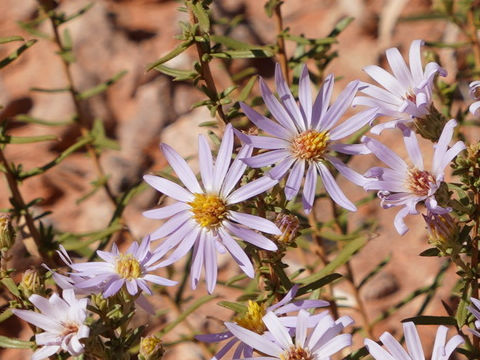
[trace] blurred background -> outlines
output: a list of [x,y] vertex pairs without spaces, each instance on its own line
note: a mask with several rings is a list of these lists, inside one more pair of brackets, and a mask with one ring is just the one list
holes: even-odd
[[[102,154],[101,161],[113,192],[119,194],[141,180],[143,174],[164,169],[166,162],[158,148],[160,142],[168,143],[185,158],[196,154],[198,133],[206,133],[208,129],[197,125],[211,119],[206,107],[192,108],[193,104],[205,97],[188,82],[174,82],[167,76],[155,71],[146,72],[146,66],[171,50],[180,42],[174,37],[180,34],[179,22],[188,20],[188,14],[178,11],[180,1],[158,0],[96,0],[88,12],[65,25],[69,29],[76,61],[71,66],[73,80],[80,91],[91,88],[125,70],[126,74],[103,93],[82,102],[82,108],[90,123],[102,119],[107,136],[118,142],[120,150],[111,149]],[[458,28],[440,19],[412,21],[411,16],[430,13],[436,4],[426,0],[286,0],[282,6],[284,25],[294,34],[304,34],[309,38],[325,37],[340,19],[350,16],[356,18],[339,37],[334,47],[339,55],[325,71],[342,77],[335,85],[335,97],[348,82],[357,79],[370,81],[361,69],[370,63],[385,66],[384,53],[388,47],[398,47],[405,56],[413,39],[454,42],[461,37]],[[27,39],[36,38],[39,42],[9,66],[0,71],[0,122],[22,114],[50,121],[70,121],[75,109],[69,93],[37,91],[34,88],[51,89],[67,87],[67,80],[56,44],[45,38],[26,32],[21,25],[38,17],[38,3],[33,0],[0,0],[0,37],[20,35]],[[406,220],[411,230],[401,238],[391,224],[396,211],[384,211],[375,201],[360,208],[358,213],[350,215],[353,223],[374,217],[380,231],[353,260],[354,271],[361,277],[372,269],[372,253],[379,260],[391,254],[392,260],[382,273],[361,292],[372,320],[416,289],[431,283],[441,267],[441,259],[416,256],[428,247],[423,221],[419,218]],[[25,200],[43,198],[34,206],[37,212],[53,211],[43,220],[63,232],[89,232],[107,227],[113,207],[102,190],[80,202],[91,189],[90,183],[96,180],[95,168],[85,152],[80,151],[42,176],[29,179],[20,185]],[[47,163],[76,141],[80,131],[74,126],[53,127],[10,121],[8,130],[10,135],[25,136],[55,134],[58,140],[26,145],[9,145],[6,152],[8,159],[28,169]],[[244,42],[261,45],[274,43],[276,36],[275,23],[265,13],[263,0],[214,0],[212,7],[215,18],[240,21],[230,36]],[[151,189],[145,189],[128,204],[123,217],[137,239],[160,226],[157,222],[142,217],[141,212],[156,205],[160,195]],[[274,60],[237,60],[228,70],[220,60],[212,62],[213,76],[220,90],[231,85],[230,75],[252,65],[272,84]],[[218,331],[230,312],[211,303],[201,312],[188,318],[192,327],[203,332]],[[420,297],[374,328],[377,337],[385,330],[395,333],[401,327],[399,320],[412,316],[425,299]],[[440,63],[449,73],[447,81],[455,81],[464,57],[462,50],[440,49]],[[205,355],[205,348],[198,344],[186,343],[170,349],[165,358],[198,359]],[[447,300],[455,278],[447,276],[442,290],[428,306],[426,314],[445,315],[440,299]],[[0,334],[28,339],[32,333],[14,318],[0,324]],[[17,242],[12,266],[20,272],[36,264],[33,258],[24,256],[28,242]],[[197,57],[192,48],[167,64],[172,68],[187,69]],[[59,10],[72,14],[90,2],[82,0],[64,0],[59,2]],[[226,257],[220,261],[220,279],[227,279],[239,271]],[[0,351],[1,359],[27,359],[31,351]],[[340,185],[353,200],[364,197],[363,191],[344,181]],[[149,333],[157,330],[176,313],[172,312],[150,321]],[[340,304],[355,305],[351,289],[339,287]],[[374,163],[374,158],[366,157],[352,161],[357,170],[365,170]],[[8,188],[1,178],[0,207],[8,207]],[[402,142],[394,134],[386,142],[400,153],[405,153]],[[220,286],[216,290],[220,299],[231,299],[236,293]],[[6,56],[18,46],[14,43],[0,46],[0,59]],[[291,258],[291,271],[302,267],[302,259],[293,251]],[[47,21],[39,27],[41,34],[52,36],[51,25]],[[331,217],[319,203],[316,210],[319,220]],[[151,299],[159,309],[170,306],[158,296]],[[178,326],[172,337],[190,333],[188,327]],[[460,89],[465,93],[469,81],[460,79]],[[141,324],[147,321],[147,314],[141,314],[136,321]],[[431,333],[429,327],[419,327],[422,332]],[[197,291],[203,295],[207,293],[202,285]],[[287,42],[287,55],[294,50]],[[256,84],[252,93],[259,94]],[[196,166],[194,157],[190,163]]]

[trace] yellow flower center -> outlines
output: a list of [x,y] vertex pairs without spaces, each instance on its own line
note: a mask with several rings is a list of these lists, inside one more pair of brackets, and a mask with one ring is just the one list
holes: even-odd
[[294,138],[291,145],[291,152],[296,158],[301,159],[312,161],[320,161],[326,149],[329,139],[329,133],[326,131],[319,132],[315,130],[308,130],[303,132]]
[[248,303],[247,310],[245,313],[234,318],[234,320],[238,325],[255,332],[259,334],[263,334],[265,332],[266,328],[265,324],[264,324],[262,319],[266,312],[265,306],[249,300]]
[[140,264],[134,256],[130,254],[120,255],[117,259],[115,267],[116,272],[122,277],[129,280],[138,278],[142,273]]
[[310,350],[302,348],[303,347],[292,346],[287,351],[280,355],[280,359],[283,360],[313,360],[316,358],[311,354]]
[[[160,359],[164,352],[164,351],[161,340],[157,337],[152,335],[141,339],[140,346],[140,354],[144,356],[145,358],[150,359]],[[156,354],[159,357],[155,357]]]
[[423,171],[416,168],[411,168],[408,170],[407,183],[407,188],[414,194],[420,196],[427,196],[429,192],[430,188],[430,184],[435,184],[436,182],[433,176],[427,171]]
[[212,229],[217,228],[220,224],[226,217],[227,213],[227,209],[226,205],[222,199],[218,196],[214,194],[209,194],[195,193],[194,196],[194,200],[188,203],[191,207],[191,211],[195,220],[200,226],[205,228]]

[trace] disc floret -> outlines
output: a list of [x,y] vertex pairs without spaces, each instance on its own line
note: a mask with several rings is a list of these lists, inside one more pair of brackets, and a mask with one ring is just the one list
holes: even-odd
[[227,208],[225,203],[217,194],[212,194],[194,193],[194,200],[188,203],[191,207],[191,211],[196,222],[202,227],[210,229],[213,229],[219,226],[226,217],[227,215]]

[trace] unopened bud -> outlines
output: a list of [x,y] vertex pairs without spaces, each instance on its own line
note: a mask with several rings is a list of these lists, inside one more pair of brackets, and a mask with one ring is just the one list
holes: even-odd
[[437,143],[447,121],[446,117],[441,114],[432,104],[429,108],[429,110],[427,114],[420,118],[414,118],[415,131],[424,138],[432,141]]
[[459,230],[455,221],[448,213],[444,214],[434,214],[430,213],[423,216],[427,225],[429,243],[437,247],[444,255],[456,253],[460,250],[459,237]]
[[285,214],[281,213],[277,215],[275,223],[280,230],[281,230],[282,234],[276,237],[278,244],[286,246],[291,245],[295,238],[297,237],[300,225],[298,218],[294,215],[290,214]]
[[23,294],[26,298],[30,297],[33,294],[42,294],[44,288],[43,279],[36,270],[31,269],[27,269],[24,273],[21,281],[18,287]]
[[6,215],[2,214],[0,217],[0,250],[5,251],[9,249],[13,244],[15,240],[16,233],[11,221],[10,215]]
[[153,335],[141,339],[140,345],[139,360],[158,360],[162,358],[165,351],[159,338]]
[[474,81],[469,84],[469,88],[470,96],[475,100],[480,100],[480,81],[476,80],[478,81]]
[[91,297],[91,301],[92,305],[100,310],[100,311],[105,313],[108,312],[108,300],[103,297],[102,293],[97,293],[99,294],[92,294]]

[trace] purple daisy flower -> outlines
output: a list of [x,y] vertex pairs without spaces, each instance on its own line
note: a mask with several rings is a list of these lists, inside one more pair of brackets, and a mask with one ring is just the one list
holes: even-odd
[[474,329],[468,329],[471,333],[478,337],[480,337],[480,331],[476,331],[480,328],[480,300],[472,297],[473,298],[470,298],[472,305],[468,306],[468,310],[474,315],[476,319],[475,324],[476,330]]
[[39,360],[47,358],[61,350],[69,352],[72,356],[78,356],[84,352],[84,345],[78,341],[89,336],[90,328],[84,324],[87,316],[87,309],[88,299],[76,299],[73,289],[63,290],[63,300],[55,293],[48,299],[35,294],[30,296],[29,300],[40,312],[25,310],[12,309],[12,312],[17,316],[35,326],[44,330],[45,332],[35,334],[35,341],[37,345],[43,346],[32,355],[32,360]]
[[239,135],[243,141],[257,148],[267,150],[258,155],[244,157],[243,161],[251,167],[258,168],[275,164],[275,167],[267,175],[276,180],[283,178],[290,169],[285,188],[285,195],[288,201],[295,198],[298,193],[304,176],[305,180],[303,190],[303,205],[306,213],[310,212],[313,206],[318,173],[319,173],[326,191],[337,204],[351,211],[356,211],[356,207],[345,195],[336,182],[326,164],[331,164],[345,177],[356,184],[363,185],[364,178],[331,154],[332,151],[351,155],[368,153],[368,149],[361,144],[342,144],[337,142],[353,133],[374,120],[377,110],[372,109],[358,113],[339,125],[334,127],[349,107],[360,85],[358,81],[350,82],[333,104],[329,106],[334,83],[333,75],[327,76],[313,105],[308,70],[304,65],[299,82],[299,107],[283,77],[278,63],[275,72],[276,86],[280,102],[272,93],[261,77],[260,86],[263,99],[267,107],[277,122],[268,119],[245,104],[240,103],[241,108],[249,119],[259,128],[271,136],[255,136]]
[[204,266],[208,292],[212,293],[216,285],[217,271],[217,251],[222,253],[228,251],[246,274],[250,277],[254,277],[253,265],[244,251],[231,235],[263,249],[274,251],[278,248],[272,241],[254,230],[280,236],[281,232],[275,224],[263,218],[233,210],[236,205],[273,187],[278,182],[267,177],[257,179],[235,190],[234,188],[244,174],[246,166],[240,159],[251,154],[252,149],[248,145],[242,148],[234,161],[230,165],[233,149],[234,136],[232,127],[229,123],[226,128],[217,158],[214,165],[210,148],[205,137],[199,135],[199,151],[200,173],[204,187],[201,187],[194,174],[182,157],[166,144],[160,145],[165,157],[186,188],[182,187],[171,181],[157,176],[145,175],[144,180],[157,190],[176,200],[175,204],[147,211],[142,214],[151,219],[170,219],[151,234],[152,240],[167,237],[155,251],[154,259],[162,257],[170,250],[176,247],[168,259],[158,265],[165,266],[174,262],[181,258],[193,247],[193,255],[191,271],[191,285],[194,290],[199,282],[202,265]]
[[[413,322],[405,322],[403,325],[405,340],[408,352],[404,350],[400,343],[388,332],[384,332],[380,337],[380,339],[387,350],[383,348],[375,342],[366,338],[364,342],[368,350],[375,360],[425,360],[422,344],[415,326]],[[447,360],[457,347],[465,342],[460,335],[455,335],[446,343],[448,328],[444,326],[439,326],[436,335],[431,360]]]
[[[478,81],[474,81],[469,84],[470,94],[471,97],[476,100],[480,100],[480,81],[476,80]],[[480,101],[476,101],[470,105],[469,110],[472,115],[476,116],[477,112],[480,108]]]
[[135,296],[143,291],[151,296],[152,292],[146,282],[151,282],[159,285],[168,286],[172,286],[177,284],[177,282],[149,273],[163,266],[155,263],[158,259],[153,257],[150,251],[150,237],[146,236],[142,241],[140,245],[134,241],[124,254],[120,253],[115,243],[112,247],[112,252],[98,250],[97,254],[104,262],[66,263],[75,271],[73,281],[73,286],[78,289],[93,290],[102,291],[105,298],[115,295],[124,285],[131,296]]
[[359,91],[369,96],[360,96],[355,98],[353,102],[356,105],[364,105],[378,108],[381,115],[392,116],[394,120],[375,126],[371,129],[372,133],[379,134],[384,128],[393,128],[398,122],[405,123],[411,122],[415,118],[423,118],[429,114],[432,101],[433,80],[436,74],[446,76],[446,71],[434,62],[428,63],[423,71],[420,47],[425,43],[421,40],[414,40],[410,47],[408,68],[397,47],[386,50],[386,57],[392,71],[393,75],[376,65],[367,66],[363,70],[374,80],[384,88],[362,82],[366,86]]
[[[265,333],[267,329],[262,319],[267,312],[272,312],[276,315],[282,315],[292,312],[297,312],[301,309],[313,309],[321,307],[325,307],[329,305],[328,301],[318,300],[300,300],[291,302],[298,290],[299,286],[295,284],[281,301],[268,307],[262,304],[249,300],[247,310],[245,314],[235,317],[235,323],[244,328],[255,332],[260,335]],[[240,358],[243,352],[243,357],[251,357],[253,353],[253,348],[236,337],[229,330],[221,333],[200,335],[195,336],[196,339],[203,342],[211,343],[218,342],[230,339],[211,360],[219,360],[225,356],[228,351],[238,344],[233,356],[234,359]],[[283,316],[278,319],[289,329],[290,333],[294,334],[296,323],[296,316]],[[315,326],[318,322],[326,313],[309,317],[309,327]]]
[[451,148],[447,147],[453,136],[454,127],[458,124],[452,118],[445,126],[437,144],[434,145],[434,152],[432,166],[432,170],[428,171],[424,169],[422,153],[419,147],[415,133],[403,124],[397,124],[403,132],[403,139],[412,164],[410,166],[395,153],[377,140],[365,136],[362,140],[375,156],[391,168],[375,167],[368,170],[365,176],[372,179],[364,184],[365,190],[379,190],[378,195],[381,199],[381,207],[386,208],[397,206],[404,206],[395,217],[394,224],[399,234],[404,235],[408,230],[403,218],[409,214],[417,214],[416,205],[423,201],[429,212],[436,214],[446,213],[451,210],[439,206],[435,198],[435,193],[443,182],[445,168],[459,152],[465,149],[465,144],[461,141],[456,142]]
[[309,322],[310,314],[301,308],[296,318],[295,331],[294,336],[296,341],[293,341],[289,330],[273,312],[269,312],[263,317],[263,321],[269,332],[263,335],[258,334],[242,327],[234,323],[224,323],[227,327],[236,337],[262,354],[267,356],[256,357],[250,356],[243,358],[233,358],[246,360],[260,359],[264,360],[271,359],[289,360],[294,359],[303,359],[307,360],[326,359],[346,347],[352,345],[351,334],[339,334],[342,330],[354,321],[350,318],[345,316],[335,321],[330,315],[326,315],[317,321],[317,324],[309,334]]

